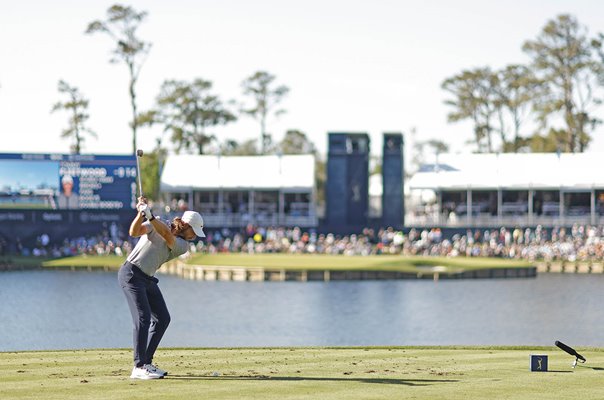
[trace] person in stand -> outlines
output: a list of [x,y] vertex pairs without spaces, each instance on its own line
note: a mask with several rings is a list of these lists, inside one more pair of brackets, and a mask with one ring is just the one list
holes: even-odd
[[130,378],[135,379],[155,379],[162,378],[168,373],[152,364],[155,352],[170,322],[170,316],[162,294],[158,286],[158,279],[154,276],[157,270],[166,262],[187,252],[189,247],[188,242],[198,237],[205,237],[203,230],[203,220],[200,214],[194,211],[185,211],[182,217],[176,217],[169,223],[161,221],[153,215],[145,197],[139,197],[137,205],[138,213],[130,225],[129,234],[133,237],[141,237],[118,273],[118,281],[126,297],[134,325],[133,340],[134,366]]

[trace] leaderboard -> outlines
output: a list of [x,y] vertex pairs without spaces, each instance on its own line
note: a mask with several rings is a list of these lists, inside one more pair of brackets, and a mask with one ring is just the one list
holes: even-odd
[[121,210],[134,208],[136,203],[136,182],[137,176],[136,159],[134,155],[85,155],[63,154],[0,154],[0,208],[25,209],[59,209]]

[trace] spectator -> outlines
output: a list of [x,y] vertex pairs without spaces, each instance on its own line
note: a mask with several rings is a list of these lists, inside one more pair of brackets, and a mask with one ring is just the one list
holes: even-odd
[[[392,228],[381,229],[376,232],[366,228],[358,234],[346,236],[337,236],[332,233],[322,234],[297,228],[271,227],[266,228],[249,225],[240,231],[223,229],[208,233],[207,240],[191,247],[191,252],[208,253],[270,253],[355,255],[390,254],[456,257],[494,257],[531,260],[601,260],[604,256],[604,232],[602,227],[574,225],[569,231],[563,228],[554,228],[550,231],[542,227],[519,229],[467,230],[465,234],[455,234],[447,238],[439,228],[420,231],[411,228],[406,235]],[[134,243],[123,239],[114,240],[114,235],[105,231],[97,236],[69,238],[57,245],[42,246],[41,242],[33,249],[26,248],[17,241],[15,247],[19,254],[45,256],[88,254],[102,255],[113,254],[124,256],[130,253]]]

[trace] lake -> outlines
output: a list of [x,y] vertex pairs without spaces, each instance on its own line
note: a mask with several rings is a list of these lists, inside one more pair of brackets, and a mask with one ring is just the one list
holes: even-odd
[[[316,346],[449,345],[552,345],[556,339],[575,346],[604,346],[604,313],[603,300],[604,274],[541,274],[537,278],[521,279],[418,280],[303,282],[233,282],[184,280],[170,275],[159,275],[160,285],[172,316],[172,322],[161,344],[166,347]],[[34,271],[0,272],[0,351],[56,349],[119,348],[131,346],[131,319],[124,296],[117,283],[116,272]]]

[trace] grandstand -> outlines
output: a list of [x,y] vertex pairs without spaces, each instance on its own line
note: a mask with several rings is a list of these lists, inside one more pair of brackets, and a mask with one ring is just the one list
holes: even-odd
[[170,155],[167,159],[160,178],[160,191],[164,202],[173,208],[186,207],[202,212],[207,228],[243,228],[249,224],[261,226],[296,226],[304,228],[316,227],[318,223],[315,204],[315,160],[313,155],[224,156],[204,155]]
[[562,154],[552,153],[506,154],[441,154],[424,163],[407,183],[411,199],[406,215],[407,226],[430,226],[449,227],[472,226],[478,227],[519,226],[567,226],[573,224],[598,224],[604,220],[604,177],[599,171],[604,155],[599,153]]

